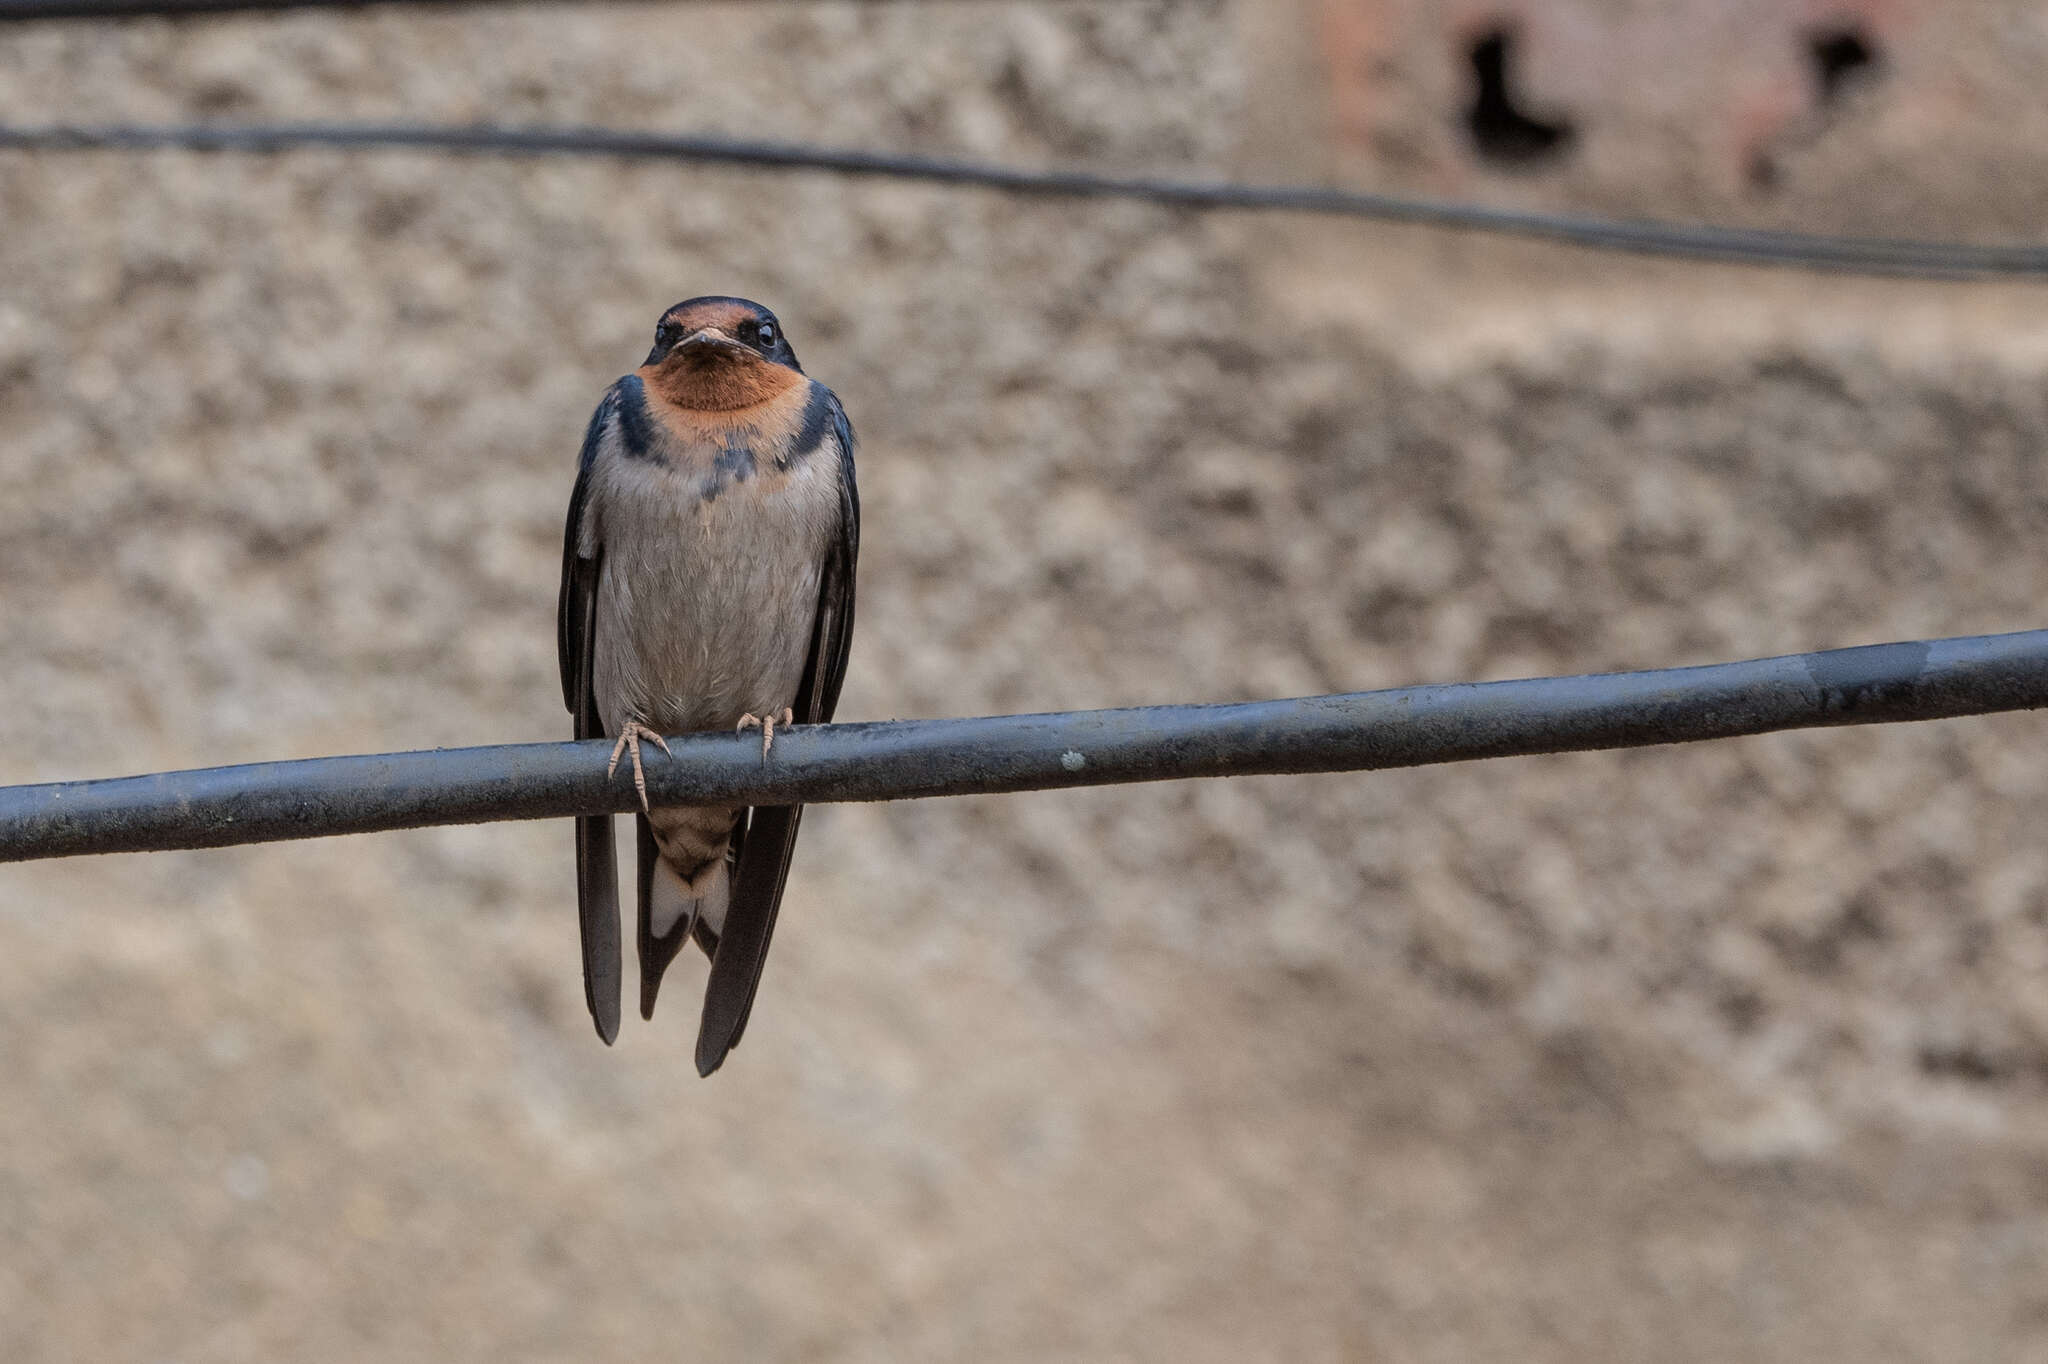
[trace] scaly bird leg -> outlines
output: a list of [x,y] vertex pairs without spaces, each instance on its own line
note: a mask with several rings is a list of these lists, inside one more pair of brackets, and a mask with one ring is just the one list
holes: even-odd
[[778,723],[788,727],[794,724],[793,708],[784,707],[779,722],[773,715],[758,717],[750,713],[743,714],[736,726],[736,733],[743,733],[750,728],[759,728],[763,731],[762,760],[765,766],[770,751],[775,730]]
[[622,753],[630,752],[635,787],[644,811],[649,810],[640,746],[643,739],[650,741],[672,756],[669,746],[661,735],[636,721],[628,721],[613,748],[607,768],[608,782],[618,766]]

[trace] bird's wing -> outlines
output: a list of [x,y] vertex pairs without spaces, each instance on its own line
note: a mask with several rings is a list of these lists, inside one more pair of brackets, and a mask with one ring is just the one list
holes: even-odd
[[[604,549],[594,537],[587,545],[583,534],[595,461],[615,414],[619,396],[615,387],[596,410],[585,436],[567,517],[558,613],[558,651],[565,702],[572,715],[577,740],[605,735],[593,692],[594,639],[599,626],[596,607]],[[599,1035],[608,1045],[614,1041],[620,1024],[621,951],[616,858],[610,815],[577,816],[575,834],[579,920],[587,1004]]]
[[[707,1076],[717,1069],[744,1032],[768,950],[801,817],[802,806],[754,807],[741,835],[730,900],[709,975],[696,1054],[699,1074]],[[859,511],[853,459],[854,438],[848,419],[835,398],[832,403],[833,433],[841,463],[841,523],[824,565],[804,678],[793,709],[800,724],[828,723],[836,707],[848,661],[854,613],[854,587],[859,535]]]

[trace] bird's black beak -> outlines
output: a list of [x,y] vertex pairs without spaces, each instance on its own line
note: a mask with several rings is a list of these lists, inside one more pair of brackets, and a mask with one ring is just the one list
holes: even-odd
[[674,354],[690,356],[707,356],[718,351],[747,352],[748,347],[718,328],[702,328],[678,342],[674,349]]

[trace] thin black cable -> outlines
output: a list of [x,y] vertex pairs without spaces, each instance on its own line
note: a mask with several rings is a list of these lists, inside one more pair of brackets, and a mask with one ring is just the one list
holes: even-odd
[[[382,0],[0,0],[0,22],[70,19],[110,19],[140,17],[174,17],[243,11],[272,10],[315,7],[360,9]],[[469,0],[431,0],[435,3],[465,3]]]
[[[549,4],[561,0],[0,0],[0,22],[64,19],[111,19],[141,17],[174,17],[248,11],[266,11],[309,8],[332,9],[354,9],[401,4],[414,7],[495,4]],[[867,4],[901,3],[905,0],[855,0]],[[790,0],[753,0],[758,4],[786,3]],[[929,3],[960,3],[964,0],[925,0]],[[573,3],[595,3],[599,0],[569,0]]]
[[909,179],[1037,195],[1128,198],[1197,209],[1277,210],[1365,218],[1542,239],[1581,247],[1669,257],[1867,274],[1946,279],[2048,275],[2048,247],[1828,236],[1795,232],[1596,218],[1304,185],[1267,185],[1143,176],[1116,176],[1076,170],[1035,170],[946,158],[703,135],[674,135],[591,128],[440,127],[416,125],[295,123],[270,125],[140,125],[0,127],[0,150],[161,149],[266,153],[306,147],[407,149],[493,155],[594,155]]
[[[670,756],[645,747],[647,791],[655,805],[736,805],[887,800],[1236,775],[1373,770],[1496,757],[1665,744],[1807,727],[1899,722],[2048,707],[2048,629],[2021,633],[1878,645],[1683,669],[1410,688],[1283,701],[795,728],[781,732],[769,757],[749,738],[720,734],[677,737]],[[208,847],[437,825],[625,811],[637,800],[625,770],[607,778],[608,740],[301,760],[103,780],[0,788],[0,862],[96,853]]]

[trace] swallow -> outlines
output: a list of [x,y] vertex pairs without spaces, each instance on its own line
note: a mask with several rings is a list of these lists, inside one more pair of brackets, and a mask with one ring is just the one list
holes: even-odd
[[[801,807],[648,808],[642,746],[667,747],[663,734],[761,729],[762,761],[768,761],[777,723],[823,724],[832,718],[845,673],[853,623],[859,516],[851,425],[836,394],[805,375],[776,316],[757,302],[700,296],[663,313],[645,362],[606,391],[587,427],[567,516],[558,615],[560,676],[577,739],[613,737],[612,767],[627,756],[638,793],[638,947],[641,1016],[650,1019],[665,970],[686,942],[694,941],[710,961],[695,1059],[700,1075],[711,1075],[741,1038],[759,984],[799,826]],[[621,950],[616,863],[610,815],[576,819],[577,890],[586,1000],[600,1038],[611,1044],[620,1022]]]

